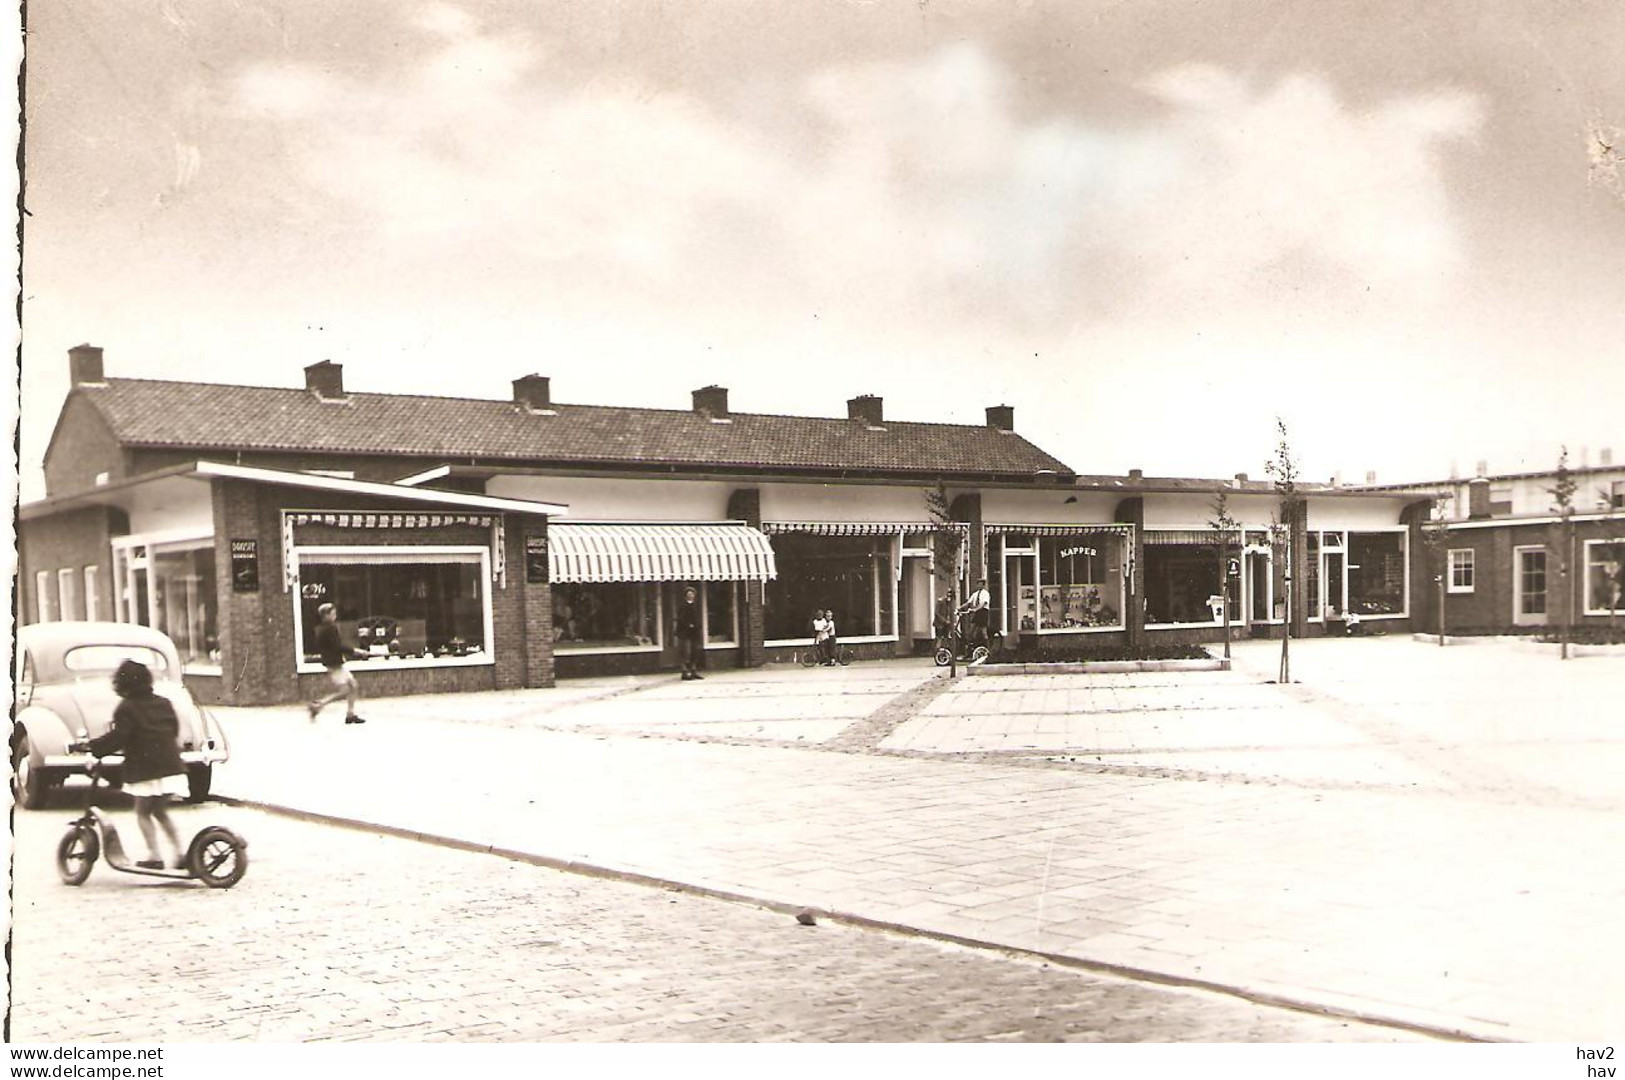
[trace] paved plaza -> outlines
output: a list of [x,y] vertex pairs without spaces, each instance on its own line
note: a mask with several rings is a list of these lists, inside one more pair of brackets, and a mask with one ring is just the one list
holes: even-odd
[[1206,993],[1059,968],[1036,960],[824,921],[809,927],[778,911],[547,869],[505,859],[232,808],[185,810],[187,822],[221,821],[251,839],[252,870],[239,887],[219,892],[114,874],[99,865],[83,888],[67,893],[45,857],[66,814],[22,814],[11,1038],[22,1042],[349,1041],[1143,1041],[1411,1041],[1421,1036]]
[[[215,785],[222,796],[406,831],[768,904],[809,907],[930,937],[1016,949],[1101,971],[1136,973],[1249,998],[1483,1038],[1583,1041],[1616,1034],[1625,990],[1625,949],[1610,931],[1625,898],[1622,697],[1625,658],[1570,660],[1488,644],[1440,649],[1398,637],[1293,643],[1293,686],[1273,686],[1278,643],[1238,643],[1232,672],[957,678],[915,661],[715,672],[698,684],[670,676],[574,681],[555,690],[369,701],[365,728],[344,727],[334,714],[312,727],[298,708],[221,710],[235,753]],[[288,867],[324,833],[313,824],[254,819],[256,869],[222,907],[276,897],[259,860]],[[878,1028],[778,1020],[784,1028],[740,1026],[736,1038],[881,1038]],[[346,861],[344,873],[394,903],[419,889],[363,855]],[[44,875],[18,874],[19,899],[43,889],[53,903],[92,903],[93,891],[65,894]],[[488,899],[481,870],[456,875],[481,920],[510,905]],[[558,1029],[559,1037],[660,1038],[653,1027]],[[1321,1039],[1311,1032],[1265,1034],[1241,1021],[1225,1038]],[[974,1026],[894,1035],[898,1038],[992,1037]],[[671,898],[646,887],[564,875],[583,891],[603,886]],[[465,867],[515,864],[470,852],[438,852]],[[48,860],[48,844],[19,832],[21,858]],[[1016,1038],[1067,1036],[1063,1028],[1020,1028]],[[1101,1038],[1177,1038],[1119,1028]],[[549,1037],[505,1028],[490,1037]],[[321,910],[319,884],[304,902]]]

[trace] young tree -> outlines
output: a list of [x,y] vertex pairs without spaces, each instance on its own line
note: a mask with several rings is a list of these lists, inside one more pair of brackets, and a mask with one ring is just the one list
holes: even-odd
[[1272,539],[1284,542],[1285,558],[1285,601],[1284,612],[1285,620],[1278,682],[1284,684],[1290,682],[1289,649],[1293,623],[1293,579],[1294,575],[1292,533],[1304,502],[1298,488],[1299,468],[1291,447],[1287,426],[1279,415],[1276,419],[1277,443],[1273,458],[1265,464],[1266,473],[1272,477],[1279,502],[1278,512],[1273,516],[1270,528]]
[[1560,628],[1561,659],[1568,660],[1572,617],[1570,609],[1573,599],[1572,590],[1567,581],[1569,570],[1573,563],[1575,542],[1574,499],[1578,486],[1568,466],[1568,452],[1565,444],[1561,450],[1553,486],[1547,489],[1554,499],[1552,507],[1561,517],[1560,539],[1562,546],[1559,561],[1559,581],[1563,599]]
[[950,597],[955,608],[961,603],[959,567],[965,536],[953,520],[950,500],[945,485],[939,482],[935,488],[926,489],[924,495],[927,512],[934,526],[933,539],[933,557],[938,597]]
[[1224,638],[1224,658],[1231,659],[1230,572],[1230,553],[1232,536],[1239,528],[1239,523],[1228,511],[1227,492],[1224,486],[1220,485],[1210,506],[1212,514],[1207,524],[1215,531],[1223,610]]
[[1438,642],[1441,647],[1445,645],[1446,629],[1446,610],[1447,578],[1449,573],[1448,558],[1449,533],[1447,520],[1448,508],[1448,497],[1440,494],[1432,501],[1428,518],[1421,524],[1421,534],[1429,566],[1434,575],[1437,591],[1436,597]]

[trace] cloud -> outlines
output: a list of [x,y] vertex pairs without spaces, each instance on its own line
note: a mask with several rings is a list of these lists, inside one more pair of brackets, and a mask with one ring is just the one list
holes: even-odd
[[350,205],[393,244],[478,248],[523,265],[679,294],[754,295],[771,285],[788,303],[841,303],[871,319],[943,313],[953,320],[1055,328],[1120,302],[1121,294],[1249,294],[1272,274],[1340,275],[1421,289],[1449,275],[1461,258],[1441,149],[1473,135],[1480,119],[1474,98],[1444,91],[1353,109],[1323,77],[1301,74],[1256,87],[1217,67],[1184,67],[1159,73],[1140,88],[1163,114],[1137,127],[1108,127],[1074,115],[1031,113],[1011,72],[971,43],[910,59],[827,67],[808,77],[759,88],[769,99],[748,124],[700,96],[620,78],[574,83],[549,71],[545,45],[522,36],[489,34],[456,8],[435,4],[417,13],[424,49],[412,68],[362,80],[284,64],[251,67],[237,81],[237,106],[274,124],[297,125],[304,180]]

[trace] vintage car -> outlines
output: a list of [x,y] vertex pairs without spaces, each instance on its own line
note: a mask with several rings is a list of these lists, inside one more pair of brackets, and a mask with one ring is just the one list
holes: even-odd
[[[69,752],[69,745],[108,732],[118,700],[111,683],[113,671],[127,658],[146,664],[153,674],[155,692],[171,701],[178,716],[181,757],[187,768],[190,801],[201,802],[209,792],[214,764],[227,760],[229,749],[224,733],[212,716],[200,707],[182,683],[181,664],[175,644],[164,634],[141,625],[98,622],[60,622],[22,626],[17,631],[14,719],[11,741],[12,787],[17,805],[32,809],[42,805],[49,791],[73,774],[84,775],[93,759],[87,754]],[[103,775],[117,783],[123,759],[116,755],[103,759]]]

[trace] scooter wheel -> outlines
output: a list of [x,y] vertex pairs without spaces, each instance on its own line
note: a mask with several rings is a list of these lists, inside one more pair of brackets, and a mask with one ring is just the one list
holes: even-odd
[[986,660],[989,655],[989,650],[984,646],[977,646],[972,651],[970,658],[972,664]]
[[247,845],[244,840],[229,830],[219,826],[210,826],[200,831],[194,838],[188,850],[187,864],[193,876],[211,888],[230,888],[242,879],[248,867]]
[[935,666],[949,666],[953,659],[953,655],[950,649],[946,647],[942,647],[937,649],[934,655]]
[[58,869],[63,882],[70,886],[79,886],[87,879],[100,853],[100,841],[94,829],[84,825],[73,825],[58,843],[56,855]]

